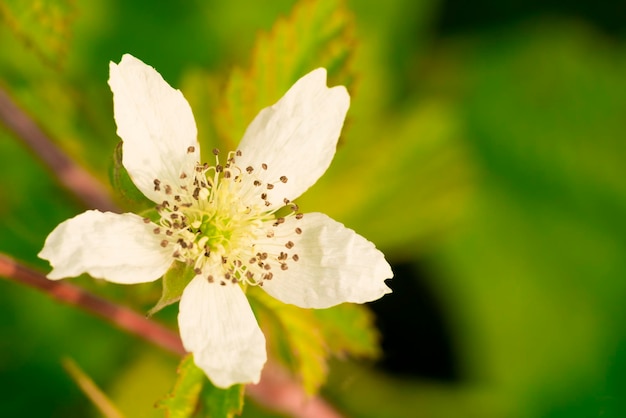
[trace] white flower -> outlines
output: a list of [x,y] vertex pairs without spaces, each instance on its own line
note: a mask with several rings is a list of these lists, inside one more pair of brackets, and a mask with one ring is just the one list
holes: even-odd
[[215,165],[202,164],[194,119],[190,108],[180,91],[171,88],[153,68],[129,55],[124,55],[119,65],[111,63],[109,83],[114,95],[114,113],[119,135],[123,141],[123,164],[138,188],[155,203],[160,219],[156,223],[134,214],[103,213],[95,210],[88,211],[62,223],[49,235],[39,256],[50,261],[53,268],[47,277],[54,280],[86,273],[115,283],[131,284],[154,281],[163,275],[176,260],[193,265],[195,276],[182,293],[178,321],[184,348],[193,353],[195,362],[218,387],[226,387],[239,383],[258,382],[266,357],[265,339],[243,292],[247,286],[258,285],[271,295],[284,302],[307,308],[324,308],[345,302],[361,303],[377,299],[390,291],[383,281],[392,277],[392,272],[383,255],[373,244],[341,224],[320,213],[301,214],[293,201],[318,180],[330,164],[349,104],[349,95],[343,86],[327,88],[325,69],[314,70],[296,82],[280,101],[260,112],[248,128],[237,150],[220,159],[215,149]]

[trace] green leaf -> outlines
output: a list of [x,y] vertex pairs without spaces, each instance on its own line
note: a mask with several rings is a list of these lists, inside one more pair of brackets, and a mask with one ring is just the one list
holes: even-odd
[[321,326],[321,331],[330,351],[337,356],[350,355],[356,357],[377,358],[381,353],[379,345],[379,335],[377,330],[374,325],[374,316],[366,306],[348,303],[345,303],[331,308],[320,310],[312,310],[313,314],[317,317]]
[[315,68],[324,67],[328,70],[331,83],[349,85],[352,77],[349,75],[348,64],[355,42],[352,17],[341,0],[304,0],[297,4],[289,17],[278,21],[268,34],[262,34],[257,38],[249,70],[235,69],[232,73],[226,90],[224,103],[216,114],[215,122],[218,133],[232,150],[243,135],[247,126],[261,109],[274,103],[283,95],[296,80]]
[[164,275],[162,281],[163,288],[161,297],[157,303],[147,314],[150,316],[167,306],[176,302],[180,299],[185,288],[195,275],[194,267],[191,265],[177,261],[175,261],[172,266]]
[[165,409],[167,418],[188,418],[192,417],[197,408],[199,396],[206,381],[205,373],[195,365],[192,355],[187,355],[181,362],[178,368],[178,376],[174,386],[171,392],[157,403],[157,407]]
[[214,386],[208,379],[202,392],[202,400],[204,407],[204,416],[214,418],[231,418],[235,415],[241,414],[244,403],[244,395],[245,389],[244,385],[235,385],[225,389],[221,389]]
[[249,288],[247,295],[267,338],[270,353],[276,357],[294,373],[298,376],[307,394],[314,395],[325,381],[328,373],[327,361],[329,352],[321,332],[322,326],[314,314],[313,310],[299,308],[295,306],[285,304],[273,298],[257,288]]

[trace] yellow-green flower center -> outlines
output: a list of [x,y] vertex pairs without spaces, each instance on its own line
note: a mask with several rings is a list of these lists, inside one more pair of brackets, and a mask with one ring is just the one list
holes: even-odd
[[[160,236],[162,247],[171,246],[173,259],[192,265],[197,275],[204,275],[209,282],[259,284],[273,277],[272,269],[287,270],[289,262],[299,261],[298,254],[293,250],[295,237],[302,232],[301,228],[285,229],[284,224],[287,218],[301,219],[302,214],[296,214],[298,207],[285,198],[282,205],[272,205],[263,190],[274,188],[274,184],[286,183],[287,179],[284,175],[275,183],[263,183],[254,173],[255,167],[247,167],[244,171],[236,165],[235,158],[240,152],[229,154],[227,164],[222,166],[216,158],[216,166],[197,165],[193,173],[180,172],[178,184],[166,184],[158,179],[154,179],[155,191],[163,191],[165,199],[157,207],[160,219],[154,233]],[[282,206],[289,206],[292,212],[284,217],[277,217],[276,212]],[[262,164],[259,170],[266,170],[268,165]],[[268,251],[259,248],[273,248]]]

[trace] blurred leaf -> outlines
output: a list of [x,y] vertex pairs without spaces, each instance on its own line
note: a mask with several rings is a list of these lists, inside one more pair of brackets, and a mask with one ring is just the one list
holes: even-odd
[[165,274],[162,279],[162,284],[163,288],[161,297],[157,303],[148,313],[149,317],[167,306],[179,301],[185,288],[195,275],[194,266],[189,264],[178,261],[175,261],[168,271]]
[[64,368],[83,392],[106,418],[122,418],[123,416],[117,408],[111,401],[97,386],[89,376],[85,374],[75,362],[71,358],[66,358],[63,362]]
[[315,394],[325,381],[328,371],[326,362],[329,355],[328,349],[320,331],[322,327],[312,310],[299,308],[293,305],[287,305],[273,298],[257,288],[249,288],[247,294],[268,341],[269,350],[298,377],[307,393],[311,395]]
[[[157,403],[157,407],[165,409],[167,418],[191,418],[196,410],[200,394],[205,383],[206,379],[204,372],[195,365],[192,355],[187,355],[181,362],[178,368],[178,376],[172,391],[164,398]],[[217,416],[214,418],[221,418]]]
[[214,386],[211,382],[207,380],[202,391],[202,400],[204,407],[204,413],[207,418],[231,418],[236,415],[240,415],[242,411],[244,403],[244,393],[245,389],[244,385],[234,385],[227,389],[221,389]]
[[459,88],[445,93],[457,95],[466,120],[468,140],[482,173],[471,212],[466,215],[466,226],[437,253],[437,263],[442,275],[438,282],[459,314],[459,334],[469,374],[493,383],[493,388],[523,416],[553,416],[582,417],[600,414],[612,393],[606,393],[606,375],[615,356],[614,347],[624,343],[622,319],[625,314],[623,299],[626,292],[626,231],[623,216],[626,211],[626,167],[623,163],[626,145],[617,133],[623,131],[623,111],[626,107],[626,62],[622,59],[624,47],[605,43],[602,37],[577,24],[536,23],[512,28],[496,37],[474,39],[471,49],[464,38],[465,54],[459,55],[455,45],[450,45],[446,55],[432,68],[447,67],[433,76],[444,86]]
[[312,310],[313,314],[317,317],[321,326],[321,331],[328,345],[329,349],[334,355],[339,356],[348,355],[356,357],[376,358],[380,355],[379,336],[374,324],[374,319],[373,315],[365,305],[346,303],[326,309]]
[[302,0],[297,4],[289,17],[277,21],[269,34],[259,34],[248,70],[235,69],[231,74],[224,97],[224,102],[215,115],[215,121],[218,132],[230,149],[235,149],[246,128],[260,110],[276,102],[290,87],[299,78],[315,68],[326,67],[333,84],[349,85],[351,78],[348,68],[349,59],[355,43],[352,18],[341,0]]
[[474,166],[468,156],[467,147],[461,140],[461,126],[457,112],[452,105],[445,100],[430,98],[392,115],[383,113],[367,116],[355,114],[353,125],[326,174],[299,199],[300,207],[310,211],[323,212],[352,228],[397,258],[414,256],[416,248],[432,245],[450,231],[465,208],[472,187]]
[[64,62],[71,44],[72,36],[72,24],[76,16],[75,3],[70,0],[59,0],[52,2],[37,0],[22,1],[18,0],[9,0],[0,3],[0,23],[7,26],[13,34],[23,45],[31,50],[46,64],[57,68],[62,66]]

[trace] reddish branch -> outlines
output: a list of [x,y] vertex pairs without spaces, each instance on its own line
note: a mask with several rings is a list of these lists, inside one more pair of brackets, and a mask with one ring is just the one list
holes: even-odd
[[64,303],[81,308],[114,324],[120,328],[145,339],[175,354],[182,355],[185,351],[178,335],[166,328],[127,308],[121,307],[110,302],[69,283],[62,281],[53,281],[48,279],[40,273],[19,263],[5,255],[0,254],[0,276],[34,287],[48,294],[54,298]]
[[[124,330],[140,337],[177,355],[183,355],[185,351],[178,335],[170,330],[138,313],[103,299],[67,282],[50,280],[40,273],[15,261],[6,255],[0,253],[0,276],[35,288],[44,292],[61,302],[74,306],[98,316]],[[297,418],[338,418],[342,417],[320,397],[309,398],[305,395],[301,387],[287,376],[281,369],[267,365],[259,385],[248,385],[248,394],[259,403],[273,409],[290,415]]]

